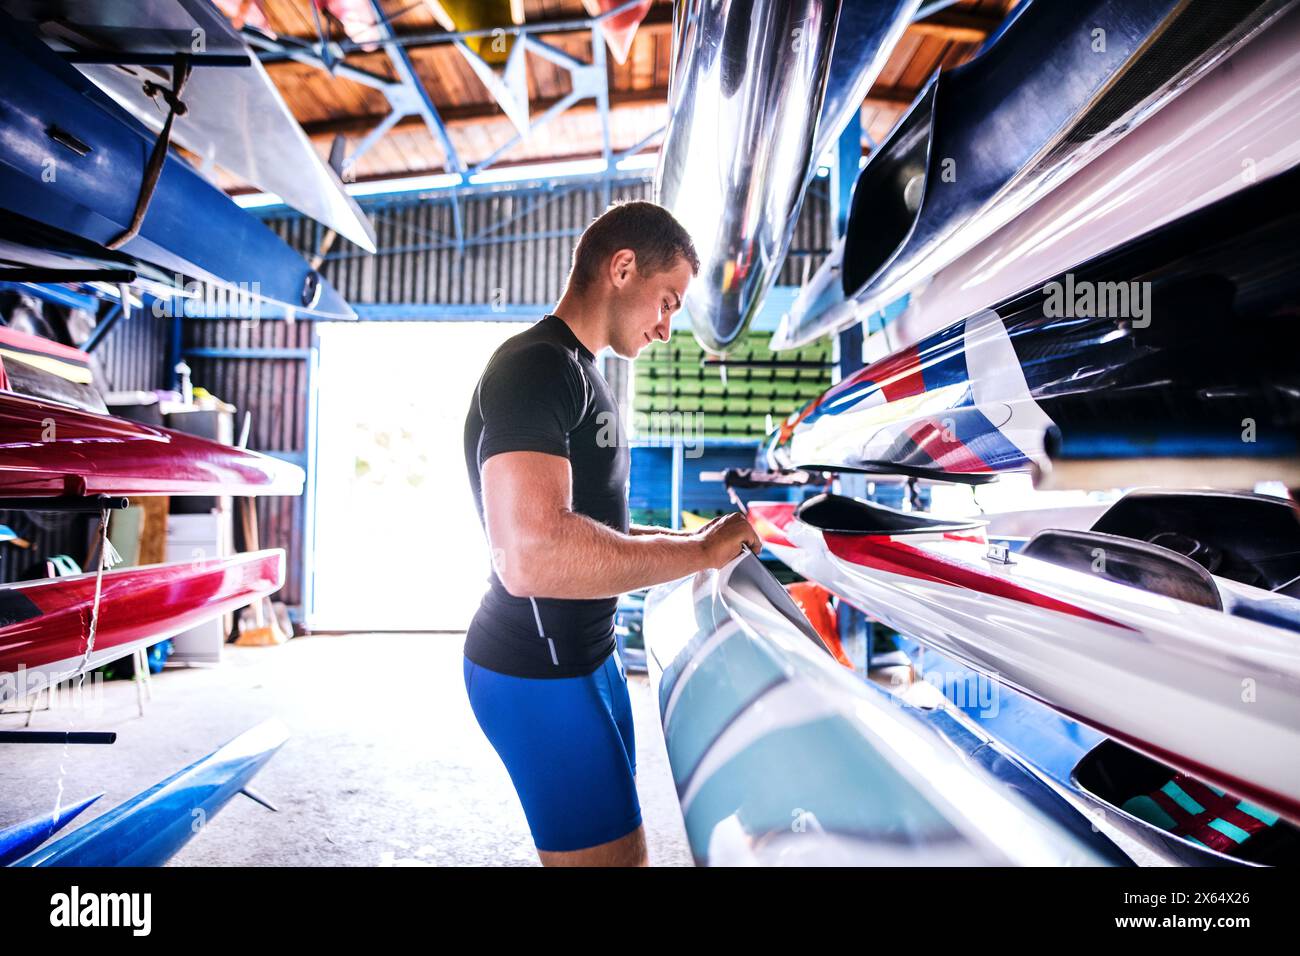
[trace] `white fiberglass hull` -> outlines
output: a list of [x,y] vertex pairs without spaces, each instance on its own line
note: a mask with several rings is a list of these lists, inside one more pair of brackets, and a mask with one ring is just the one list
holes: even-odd
[[[749,512],[768,549],[796,570],[887,625],[1152,757],[1294,820],[1300,817],[1300,637],[1294,632],[1148,592],[1023,555],[1011,555],[1011,564],[988,558],[982,531],[864,535],[822,530],[799,520],[791,503],[752,503]],[[1219,582],[1229,596],[1257,590],[1227,582]],[[1269,592],[1257,592],[1251,599],[1270,600]]]
[[[867,341],[863,352],[868,361],[915,343],[980,308],[996,304],[1110,250],[1300,163],[1300,10],[1292,10],[1060,186],[914,290],[901,316]],[[851,300],[826,304],[851,313],[851,322],[872,314]]]
[[1124,861],[1117,851],[1069,808],[1064,814],[1030,802],[899,701],[836,663],[782,587],[752,554],[745,554],[721,569],[654,589],[647,601],[645,624],[648,664],[663,723],[666,746],[695,860],[708,865],[1094,865]]

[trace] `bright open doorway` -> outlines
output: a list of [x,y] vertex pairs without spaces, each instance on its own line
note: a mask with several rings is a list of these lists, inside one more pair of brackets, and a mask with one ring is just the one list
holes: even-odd
[[315,501],[314,598],[306,616],[312,630],[458,630],[466,628],[486,588],[490,558],[468,485],[463,457],[462,430],[470,395],[487,360],[500,343],[525,326],[516,322],[326,323],[318,327],[320,344]]

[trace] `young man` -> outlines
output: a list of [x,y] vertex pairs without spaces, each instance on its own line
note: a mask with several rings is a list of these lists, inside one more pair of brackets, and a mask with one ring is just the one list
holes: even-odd
[[465,427],[465,455],[470,481],[494,558],[489,590],[471,624],[465,643],[464,677],[475,717],[507,767],[523,807],[543,865],[646,865],[646,849],[636,788],[633,725],[625,675],[614,649],[613,619],[618,595],[723,565],[760,540],[742,515],[730,514],[691,534],[629,525],[626,491],[630,460],[615,401],[594,360],[604,347],[631,360],[654,339],[663,341],[700,262],[686,231],[663,207],[639,200],[613,206],[591,224],[578,241],[565,291],[553,313],[503,344],[489,362],[473,395]]

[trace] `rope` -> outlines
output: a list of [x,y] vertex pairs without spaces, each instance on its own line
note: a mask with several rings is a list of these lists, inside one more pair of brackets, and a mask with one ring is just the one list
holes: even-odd
[[77,674],[80,682],[84,682],[84,676],[95,642],[102,591],[102,580],[105,571],[121,560],[108,538],[108,532],[110,511],[106,507],[101,514],[101,534],[100,551],[86,649]]
[[[108,538],[110,510],[106,508],[101,511],[101,538],[97,573],[85,653],[74,677],[78,692],[83,687],[89,660],[94,648],[102,590],[102,581],[105,570],[122,560]],[[51,824],[57,823],[62,807],[65,789],[66,763],[69,752],[69,741],[65,739],[63,750],[60,760],[54,805],[50,816]],[[52,705],[54,689],[52,685],[49,691]],[[71,726],[76,726],[75,716]]]

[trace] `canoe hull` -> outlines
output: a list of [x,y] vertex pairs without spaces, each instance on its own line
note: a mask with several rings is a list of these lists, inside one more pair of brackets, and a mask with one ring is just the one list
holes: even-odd
[[181,432],[55,404],[0,391],[0,501],[7,497],[114,494],[119,495],[302,495],[305,472],[294,464]]
[[[799,519],[798,505],[755,502],[750,509],[766,546],[792,568],[890,627],[1141,752],[1296,820],[1300,820],[1300,766],[1279,758],[1300,748],[1300,656],[1295,631],[1244,619],[1022,555],[1005,564],[988,558],[984,535],[967,530],[944,534],[862,535],[822,530]],[[1219,582],[1224,591],[1238,591],[1243,586]]]
[[[843,283],[852,308],[835,308],[778,329],[778,348],[796,347],[891,305],[1045,197],[1166,106],[1242,44],[1267,28],[1285,2],[1232,6],[1169,0],[1093,0],[1077,4],[1021,3],[995,39],[972,61],[936,75],[864,168],[855,187],[847,234]],[[997,130],[997,149],[988,148],[989,130]]]
[[1094,864],[1123,860],[1085,825],[1074,827],[1027,801],[913,711],[836,663],[789,597],[753,555],[743,555],[724,568],[654,590],[646,604],[647,657],[690,842],[698,863],[715,865],[977,865],[993,863]]
[[660,155],[655,197],[688,229],[701,260],[699,276],[689,287],[684,304],[698,339],[710,352],[723,353],[742,335],[774,282],[791,239],[814,159],[814,141],[840,5],[838,0],[815,0],[706,3],[694,0],[679,6],[670,117]]
[[[873,358],[914,343],[969,314],[971,308],[1001,302],[1056,275],[1300,164],[1300,141],[1291,132],[1300,126],[1300,11],[1293,10],[1057,189],[909,294],[905,310],[866,348]],[[812,323],[812,317],[792,314],[792,328]],[[855,308],[846,323],[858,322],[866,315]]]
[[74,832],[16,862],[16,866],[72,866],[83,867],[162,866],[205,826],[222,807],[242,790],[288,739],[288,731],[280,721],[272,719],[253,727],[214,752],[86,824]]
[[[1290,336],[1292,302],[1300,295],[1300,272],[1287,244],[1300,219],[1284,198],[1300,183],[1300,171],[1293,170],[1248,188],[1155,233],[999,305],[979,312],[863,368],[788,418],[769,438],[764,455],[772,470],[799,468],[911,474],[954,480],[985,480],[1005,472],[1030,472],[1041,481],[1049,476],[1055,461],[1173,456],[1238,460],[1257,472],[1249,483],[1275,477],[1277,466],[1300,453],[1300,363],[1294,351],[1276,347]],[[1124,484],[1150,483],[1149,471]]]
[[103,573],[95,646],[87,658],[87,626],[94,604],[96,577],[93,573],[14,584],[0,588],[3,625],[0,629],[0,701],[15,699],[111,661],[274,593],[284,581],[285,552],[277,548],[228,557],[124,568]]

